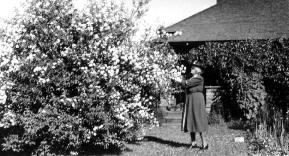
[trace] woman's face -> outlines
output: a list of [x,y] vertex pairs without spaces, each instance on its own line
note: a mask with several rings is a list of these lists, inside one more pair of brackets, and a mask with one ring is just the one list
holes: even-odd
[[192,74],[195,75],[197,74],[197,72],[196,68],[192,68],[191,71]]
[[191,70],[191,72],[193,75],[197,75],[201,73],[201,69],[197,67],[193,67]]

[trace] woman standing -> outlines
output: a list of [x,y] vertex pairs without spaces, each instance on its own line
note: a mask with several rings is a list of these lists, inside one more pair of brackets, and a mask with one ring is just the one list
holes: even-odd
[[180,81],[181,80],[175,80],[178,81],[185,87],[186,95],[185,103],[183,111],[182,122],[182,131],[186,132],[190,132],[191,140],[191,147],[189,148],[197,147],[196,137],[196,133],[199,133],[200,135],[202,146],[201,144],[201,149],[208,149],[208,145],[204,138],[204,134],[208,129],[208,125],[207,114],[205,108],[205,101],[203,93],[203,89],[204,81],[203,77],[199,74],[203,73],[200,67],[201,66],[195,65],[191,68],[191,72],[193,76],[189,79]]

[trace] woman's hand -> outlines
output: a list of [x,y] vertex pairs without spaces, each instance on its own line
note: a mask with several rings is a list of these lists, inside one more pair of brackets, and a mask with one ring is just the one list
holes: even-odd
[[182,77],[174,77],[170,79],[174,80],[176,82],[181,83],[183,81]]
[[170,79],[174,80],[173,81],[177,83],[181,83],[183,79],[181,72],[176,70],[177,69],[173,69],[171,72],[170,76],[169,74]]
[[182,81],[182,78],[178,77],[179,78],[175,78],[174,80],[179,83],[183,82]]

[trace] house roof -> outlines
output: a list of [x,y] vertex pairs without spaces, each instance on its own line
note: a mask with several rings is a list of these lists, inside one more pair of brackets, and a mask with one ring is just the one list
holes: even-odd
[[284,37],[289,37],[289,0],[223,0],[215,5],[203,11],[189,17],[164,29],[168,32],[182,31],[182,35],[170,38],[169,42],[184,42],[207,41],[219,41],[234,40],[257,39],[266,39]]

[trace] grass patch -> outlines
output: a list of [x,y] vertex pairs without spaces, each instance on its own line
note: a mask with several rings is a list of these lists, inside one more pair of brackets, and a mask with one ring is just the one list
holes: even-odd
[[[245,141],[245,143],[238,143],[234,142],[234,138],[240,136],[246,137],[246,132],[242,130],[238,130],[230,129],[225,125],[214,125],[210,126],[209,130],[206,136],[207,140],[209,144],[209,149],[205,151],[198,150],[200,148],[188,149],[190,141],[189,133],[184,133],[180,130],[180,126],[176,125],[175,126],[171,126],[154,127],[153,129],[147,130],[146,135],[143,140],[131,144],[127,144],[128,150],[121,153],[120,155],[125,156],[181,156],[186,155],[215,156],[241,156],[248,155],[247,145]],[[197,138],[199,145],[200,143],[200,139],[198,135]]]

